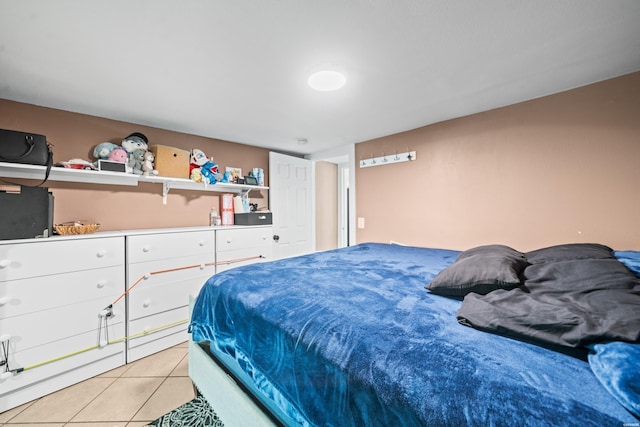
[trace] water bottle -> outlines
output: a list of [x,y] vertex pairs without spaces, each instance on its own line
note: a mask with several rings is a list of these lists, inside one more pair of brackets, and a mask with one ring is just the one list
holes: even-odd
[[216,208],[212,208],[210,212],[209,225],[211,226],[215,226],[220,225],[220,219]]

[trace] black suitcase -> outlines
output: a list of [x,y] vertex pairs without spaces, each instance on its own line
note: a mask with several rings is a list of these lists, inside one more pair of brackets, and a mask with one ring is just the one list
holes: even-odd
[[18,239],[51,236],[53,225],[53,196],[46,187],[33,187],[13,185],[0,185],[0,240]]

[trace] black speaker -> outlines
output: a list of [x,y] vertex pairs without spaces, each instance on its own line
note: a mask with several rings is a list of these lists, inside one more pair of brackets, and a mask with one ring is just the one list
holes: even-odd
[[0,185],[0,240],[42,237],[48,237],[52,235],[53,223],[53,211],[54,199],[52,194],[44,187],[33,187],[13,185]]

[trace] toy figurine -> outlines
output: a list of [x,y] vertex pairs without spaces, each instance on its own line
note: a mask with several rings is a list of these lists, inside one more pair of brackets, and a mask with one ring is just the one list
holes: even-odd
[[158,171],[154,169],[154,162],[155,156],[152,151],[147,151],[144,153],[142,166],[143,174],[144,176],[157,175]]
[[138,132],[134,132],[122,140],[122,146],[128,155],[127,168],[127,173],[134,173],[140,175],[143,173],[142,166],[143,157],[148,148],[148,138],[143,134]]
[[203,151],[199,149],[195,148],[190,151],[190,167],[189,171],[191,179],[197,182],[202,182],[202,175],[201,171],[197,172],[194,175],[194,170],[199,169],[208,161],[208,159]]
[[128,154],[124,148],[117,146],[109,153],[108,161],[109,160],[122,163],[126,163],[128,159]]
[[219,171],[218,165],[213,160],[212,158],[206,162],[200,169],[202,174],[203,182],[211,184],[215,184],[223,179],[223,175]]

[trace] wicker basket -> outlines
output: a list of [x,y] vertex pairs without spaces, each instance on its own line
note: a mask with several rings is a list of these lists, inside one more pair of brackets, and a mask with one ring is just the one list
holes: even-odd
[[84,223],[75,221],[77,222],[71,222],[60,224],[54,225],[54,229],[57,234],[62,235],[67,235],[90,234],[96,232],[99,228],[101,224],[91,223]]

